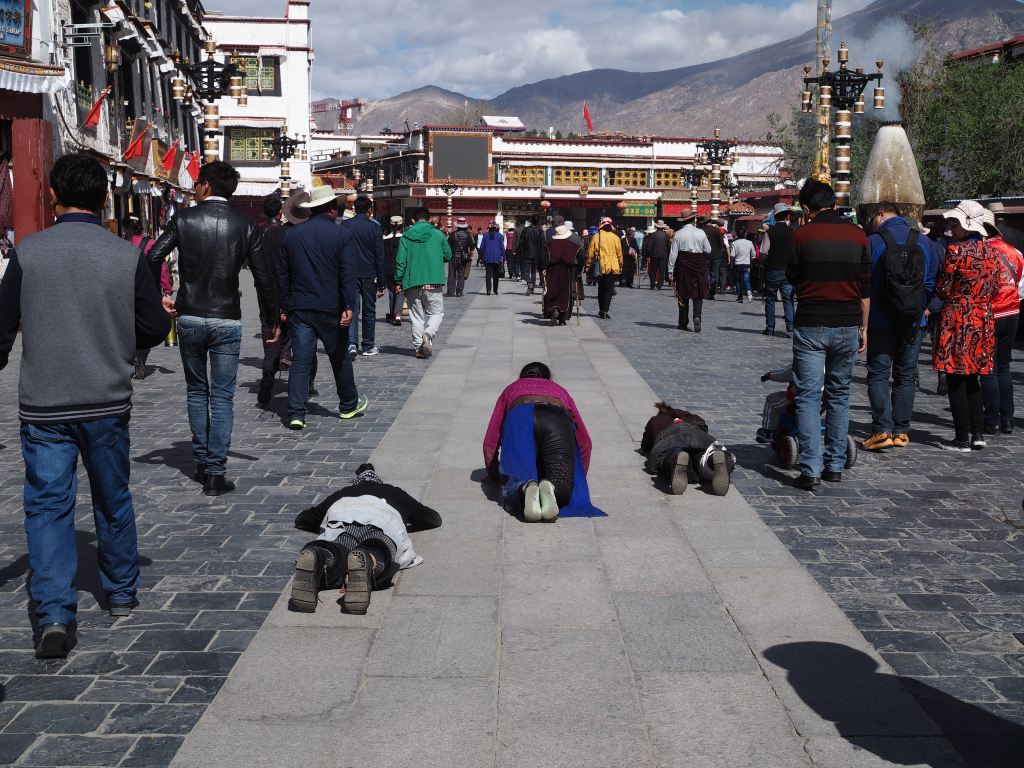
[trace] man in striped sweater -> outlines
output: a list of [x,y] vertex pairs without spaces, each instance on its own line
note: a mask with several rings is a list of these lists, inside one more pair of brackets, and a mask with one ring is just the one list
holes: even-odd
[[[800,476],[795,483],[796,488],[812,490],[822,482],[839,482],[846,464],[850,390],[856,356],[866,348],[866,329],[870,306],[871,272],[871,252],[866,234],[836,211],[834,190],[828,184],[809,178],[800,192],[799,201],[810,221],[793,234],[793,248],[787,268],[787,278],[794,287],[798,302],[793,339],[793,376],[799,449]],[[822,406],[826,412],[825,446],[823,455],[820,434]]]

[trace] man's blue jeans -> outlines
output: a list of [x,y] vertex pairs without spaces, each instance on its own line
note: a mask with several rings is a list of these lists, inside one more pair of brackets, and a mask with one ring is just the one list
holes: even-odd
[[915,329],[910,335],[899,333],[894,328],[869,328],[867,352],[867,386],[872,415],[872,434],[908,434],[913,411],[915,395],[915,378],[922,339],[922,328]]
[[[840,473],[844,469],[847,457],[847,440],[849,420],[849,399],[854,367],[859,345],[858,327],[829,328],[825,327],[796,327],[793,334],[793,377],[799,450],[799,467],[802,475],[820,478],[823,468]],[[826,413],[825,449],[822,455],[821,426],[821,413],[823,406]]]
[[766,330],[774,332],[776,321],[776,307],[777,295],[781,291],[787,332],[792,330],[794,321],[794,287],[787,281],[785,271],[768,271],[765,276],[764,298],[765,302]]
[[288,419],[304,421],[309,390],[308,382],[311,362],[315,355],[317,340],[321,341],[330,360],[339,398],[339,410],[343,413],[351,411],[357,406],[358,394],[355,382],[352,361],[347,353],[349,330],[340,326],[337,314],[316,311],[294,310],[288,313],[288,319],[291,327],[293,360],[289,373],[288,392]]
[[750,277],[750,265],[735,265],[734,269],[735,291],[738,298],[742,298],[746,294],[752,292]]
[[135,517],[129,486],[129,419],[126,415],[78,423],[47,425],[21,424],[21,438],[25,469],[24,497],[25,525],[31,572],[29,588],[40,624],[55,623],[69,624],[75,619],[77,607],[76,575],[78,564],[75,524],[75,505],[77,489],[77,461],[80,454],[89,479],[96,532],[100,580],[111,604],[132,604],[139,586],[140,579]]
[[233,425],[233,399],[236,387],[242,332],[242,321],[236,320],[182,316],[177,319],[177,331],[187,390],[187,410],[192,436],[193,453],[197,468],[212,476],[225,474],[227,458],[230,448]]
[[353,309],[353,321],[349,328],[349,345],[360,346],[359,329],[360,318],[362,322],[362,351],[370,350],[375,344],[375,324],[376,320],[375,311],[377,296],[376,282],[374,278],[362,278],[357,280],[357,287]]

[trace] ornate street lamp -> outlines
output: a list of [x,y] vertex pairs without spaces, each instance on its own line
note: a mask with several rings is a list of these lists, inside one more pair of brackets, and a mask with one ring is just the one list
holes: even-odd
[[698,162],[711,164],[712,177],[711,198],[711,218],[718,218],[720,210],[721,196],[722,166],[725,162],[731,164],[732,152],[737,145],[737,141],[721,140],[721,128],[716,126],[714,133],[714,139],[701,141],[697,144],[698,150]]
[[274,158],[280,161],[280,186],[282,194],[286,197],[290,192],[290,159],[295,156],[297,149],[306,142],[289,137],[283,133],[271,142],[272,151]]
[[[829,152],[832,119],[831,110],[835,104],[836,148],[835,189],[837,205],[843,208],[850,207],[850,170],[853,114],[863,114],[865,110],[863,94],[869,82],[878,81],[879,85],[874,88],[873,105],[877,111],[885,108],[885,91],[881,84],[884,62],[880,60],[876,61],[877,73],[867,74],[859,67],[851,71],[848,66],[849,50],[842,41],[837,56],[840,68],[835,72],[828,71],[829,61],[822,58],[822,74],[817,77],[810,77],[810,66],[804,66],[805,84],[819,86],[818,117],[819,142],[815,173],[817,177],[826,182],[830,181]],[[811,91],[807,89],[802,93],[802,112],[813,112]]]
[[[233,62],[223,63],[216,60],[216,42],[211,38],[207,38],[205,45],[207,60],[192,66],[185,66],[184,71],[192,81],[191,96],[207,102],[204,108],[204,127],[203,162],[208,163],[219,159],[219,150],[217,136],[221,133],[219,111],[215,101],[226,95],[230,95],[243,105],[247,102],[247,90],[238,67]],[[187,89],[185,97],[187,102],[189,93]]]
[[439,186],[442,192],[446,195],[447,201],[447,230],[451,232],[452,226],[453,202],[452,198],[458,189],[458,185],[453,183],[450,174],[446,182],[442,182]]

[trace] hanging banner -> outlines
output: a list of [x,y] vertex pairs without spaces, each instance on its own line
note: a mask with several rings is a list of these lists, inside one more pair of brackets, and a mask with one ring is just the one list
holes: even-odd
[[32,39],[31,32],[32,0],[0,0],[0,54],[23,57],[31,57],[31,51]]

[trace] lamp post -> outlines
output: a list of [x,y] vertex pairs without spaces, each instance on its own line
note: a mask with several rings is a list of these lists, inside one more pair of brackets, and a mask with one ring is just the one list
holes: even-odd
[[730,160],[732,150],[737,146],[737,141],[721,140],[721,128],[716,126],[714,133],[714,139],[703,141],[697,144],[699,161],[710,163],[712,175],[711,184],[711,218],[718,218],[720,210],[721,197],[722,165]]
[[282,133],[271,143],[274,158],[280,161],[280,187],[283,196],[287,197],[290,193],[290,160],[296,153],[299,147],[306,143]]
[[440,184],[440,188],[447,198],[447,230],[450,232],[452,228],[453,202],[452,197],[458,191],[458,186],[452,182],[450,174],[447,181]]
[[216,42],[210,37],[205,42],[206,60],[193,66],[185,67],[185,71],[193,83],[191,90],[193,96],[205,101],[204,118],[203,163],[209,163],[217,160],[220,154],[217,137],[221,133],[219,111],[215,101],[228,94],[242,105],[247,104],[247,89],[238,67],[233,62],[223,63],[216,60]]
[[[810,77],[810,66],[804,66],[805,84],[818,86],[818,111],[819,141],[815,174],[822,181],[830,181],[830,141],[833,103],[836,109],[835,122],[835,188],[837,207],[850,208],[850,168],[853,114],[863,114],[865,110],[863,94],[869,82],[878,80],[878,85],[874,88],[873,105],[877,111],[885,108],[885,89],[881,85],[884,61],[876,61],[877,73],[866,74],[862,68],[849,69],[849,50],[842,41],[837,56],[839,67],[836,71],[828,71],[829,62],[827,58],[822,59],[822,72],[816,77]],[[808,113],[813,112],[811,91],[807,88],[802,95],[802,111]]]
[[702,182],[704,175],[704,170],[697,167],[695,163],[692,167],[682,169],[682,178],[684,178],[690,187],[690,202],[691,214],[696,215],[698,208],[698,187]]

